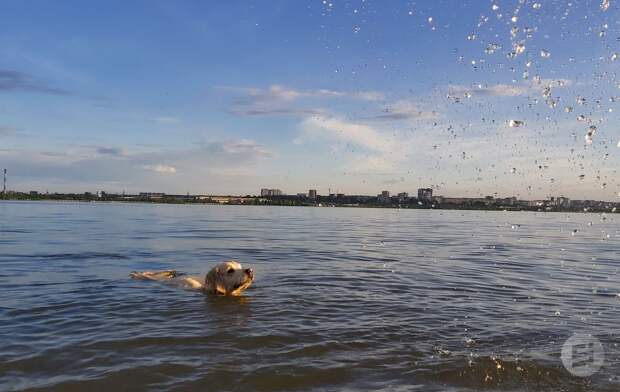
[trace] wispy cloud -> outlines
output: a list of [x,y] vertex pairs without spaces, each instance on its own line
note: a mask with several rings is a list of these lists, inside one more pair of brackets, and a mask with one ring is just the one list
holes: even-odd
[[159,164],[155,165],[145,165],[141,166],[143,169],[161,174],[176,174],[177,170],[174,166],[165,165]]
[[316,100],[335,98],[340,98],[373,102],[385,99],[384,93],[374,91],[343,91],[326,89],[306,90],[302,90],[289,88],[279,85],[272,85],[265,89],[253,87],[225,87],[224,89],[243,94],[236,99],[231,107],[228,111],[233,114],[243,116],[261,116],[270,115],[293,116],[302,117],[326,113],[323,109],[310,108],[306,105],[300,106],[294,106],[295,104],[299,105],[300,101],[304,100],[308,101],[312,100],[316,105]]
[[[254,179],[260,163],[274,157],[274,153],[266,146],[249,139],[233,139],[222,141],[214,141],[189,148],[169,150],[161,148],[139,149],[126,149],[104,146],[72,146],[62,150],[39,151],[31,148],[0,148],[0,160],[10,170],[15,186],[38,183],[44,187],[57,185],[70,191],[96,189],[113,181],[115,190],[130,189],[136,190],[153,189],[187,189],[196,192],[206,191],[214,178],[229,183],[232,188],[241,189],[247,187],[248,181],[259,181]],[[254,182],[252,187],[259,187]]]
[[270,158],[274,156],[273,152],[267,148],[267,147],[252,140],[246,139],[239,139],[241,140],[236,140],[221,142],[212,142],[204,144],[204,149],[212,153],[220,154],[241,156],[245,159],[252,158]]
[[[348,121],[338,117],[318,116],[314,116],[304,119],[301,124],[301,127],[306,137],[317,138],[340,141],[363,147],[371,151],[389,152],[395,147],[394,143],[391,139],[371,125]],[[301,140],[297,139],[298,143]]]
[[572,81],[567,79],[539,79],[535,78],[530,81],[521,83],[509,84],[482,84],[469,86],[457,85],[451,85],[447,87],[448,94],[457,96],[469,94],[473,96],[508,97],[512,97],[525,96],[535,94],[539,94],[544,88],[554,88],[567,87],[572,85]]
[[439,113],[434,110],[431,111],[423,110],[414,103],[406,100],[399,100],[385,107],[381,114],[369,118],[375,120],[395,121],[416,119],[417,120],[427,120],[439,118]]
[[53,87],[44,82],[37,79],[31,75],[21,72],[12,70],[0,69],[0,92],[5,91],[16,91],[33,92],[57,95],[66,95],[71,94],[66,90],[54,87]]
[[100,155],[110,156],[115,157],[122,157],[126,156],[126,153],[124,149],[117,147],[96,147],[96,153]]
[[277,116],[287,116],[302,117],[321,114],[325,111],[318,109],[307,109],[285,108],[275,108],[250,106],[246,107],[242,106],[238,106],[232,108],[229,112],[236,115],[249,116],[268,116],[272,115]]
[[377,91],[346,91],[326,89],[321,89],[307,90],[290,88],[280,85],[272,85],[265,89],[254,87],[223,87],[226,89],[243,93],[248,96],[252,97],[256,100],[283,101],[293,101],[302,98],[325,98],[344,97],[354,99],[369,101],[379,101],[385,99],[384,93]]

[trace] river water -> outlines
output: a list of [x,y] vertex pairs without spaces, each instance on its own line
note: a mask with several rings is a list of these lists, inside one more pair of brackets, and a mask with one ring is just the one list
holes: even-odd
[[[553,213],[333,208],[22,202],[0,202],[0,390],[244,390],[275,391],[279,390],[562,391],[616,391],[620,389],[620,275],[620,215]],[[233,258],[256,271],[256,282],[240,297],[213,297],[152,282],[127,279],[132,270],[173,269],[203,275],[214,263]],[[592,334],[603,343],[604,366],[591,377],[581,378],[567,372],[560,358],[563,343],[574,333]]]

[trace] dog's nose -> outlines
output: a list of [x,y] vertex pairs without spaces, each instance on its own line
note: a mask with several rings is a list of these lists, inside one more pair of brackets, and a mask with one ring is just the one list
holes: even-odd
[[245,270],[246,274],[251,278],[255,277],[254,276],[254,272],[252,268],[249,268]]

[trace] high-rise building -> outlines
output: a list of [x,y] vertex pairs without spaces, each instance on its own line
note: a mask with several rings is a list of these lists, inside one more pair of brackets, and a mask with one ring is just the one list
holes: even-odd
[[378,202],[384,204],[389,202],[390,200],[390,196],[389,191],[382,191],[380,195],[377,196]]
[[398,201],[402,203],[403,202],[407,200],[409,196],[407,192],[400,192],[402,193],[398,193],[397,198],[398,196]]
[[418,191],[418,201],[428,201],[428,202],[432,201],[432,189],[430,188],[419,188]]
[[317,190],[315,189],[310,189],[308,193],[308,195],[309,199],[314,200],[316,200],[317,196]]
[[265,197],[282,196],[283,192],[279,189],[275,189],[263,188],[261,190],[261,197]]
[[571,203],[570,204],[570,199],[566,197],[559,197],[555,198],[555,201],[553,197],[551,199],[551,205],[555,205],[554,206],[567,208],[570,207]]

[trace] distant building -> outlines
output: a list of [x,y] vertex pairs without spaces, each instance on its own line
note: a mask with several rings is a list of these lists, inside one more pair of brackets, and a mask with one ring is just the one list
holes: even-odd
[[398,193],[397,198],[398,196],[398,201],[401,203],[406,201],[409,197],[408,193],[406,192],[400,192],[402,193]]
[[141,198],[145,198],[156,199],[163,198],[165,195],[165,193],[147,192],[140,192],[139,195]]
[[540,207],[544,206],[545,202],[544,200],[531,200],[528,202],[528,206],[531,207]]
[[571,203],[569,198],[563,197],[558,197],[556,200],[556,205],[559,207],[567,208],[570,207]]
[[515,206],[517,203],[517,198],[515,197],[509,197],[505,198],[500,198],[496,199],[496,203],[499,204],[507,206]]
[[297,197],[300,198],[306,198],[307,196],[307,194],[305,193],[297,193]]
[[419,188],[418,191],[418,201],[424,201],[431,202],[432,200],[432,189],[430,188]]
[[312,200],[316,200],[317,196],[317,190],[315,189],[310,189],[308,193],[308,198]]
[[390,195],[389,191],[382,191],[380,195],[377,196],[378,202],[384,204],[388,203],[390,200]]
[[345,197],[345,194],[343,193],[337,193],[336,196],[336,198],[341,199]]
[[282,196],[283,192],[279,189],[274,189],[262,188],[261,191],[261,197],[265,197]]

